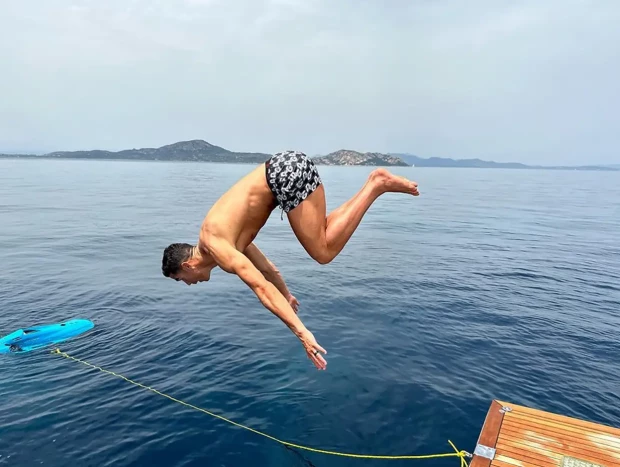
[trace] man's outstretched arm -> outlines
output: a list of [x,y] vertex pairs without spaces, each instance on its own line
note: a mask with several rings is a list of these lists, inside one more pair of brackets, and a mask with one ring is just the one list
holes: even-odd
[[222,270],[235,274],[252,289],[262,304],[284,322],[289,328],[300,340],[306,351],[308,357],[318,369],[326,369],[327,364],[320,352],[327,353],[317,342],[312,333],[306,328],[283,295],[272,283],[268,281],[247,256],[234,248],[229,242],[212,237],[205,242],[210,253]]
[[256,267],[264,276],[267,280],[273,284],[287,300],[295,312],[298,312],[299,303],[289,290],[283,277],[274,263],[268,259],[254,243],[250,243],[244,252],[245,254]]

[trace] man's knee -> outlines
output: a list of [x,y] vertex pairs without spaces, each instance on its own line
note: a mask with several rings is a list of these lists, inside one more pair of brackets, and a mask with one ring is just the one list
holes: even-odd
[[333,255],[330,254],[328,250],[322,250],[318,252],[315,252],[312,256],[312,258],[320,264],[324,265],[330,263],[333,259]]

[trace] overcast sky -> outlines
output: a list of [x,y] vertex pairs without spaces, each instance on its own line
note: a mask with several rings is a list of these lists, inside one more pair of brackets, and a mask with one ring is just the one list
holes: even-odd
[[0,151],[38,151],[153,147],[189,139],[202,139],[230,150],[272,152],[293,147],[314,156],[343,148],[363,151],[406,152],[428,157],[476,158],[546,164],[620,163],[620,3],[616,0],[449,1],[433,0],[110,0],[100,1],[0,0]]

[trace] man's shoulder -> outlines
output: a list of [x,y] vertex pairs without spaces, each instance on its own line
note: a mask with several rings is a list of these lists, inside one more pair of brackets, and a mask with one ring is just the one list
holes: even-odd
[[225,230],[221,228],[221,226],[217,224],[204,224],[200,231],[198,243],[198,248],[208,253],[216,244],[220,247],[226,246],[226,248],[231,247],[237,249],[235,245],[227,235]]
[[202,223],[200,231],[200,242],[207,242],[211,239],[222,237],[225,231],[221,217],[216,214],[209,213],[205,218]]

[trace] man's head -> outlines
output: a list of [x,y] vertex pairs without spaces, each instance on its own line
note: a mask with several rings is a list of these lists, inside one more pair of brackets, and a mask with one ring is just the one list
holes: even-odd
[[162,260],[162,272],[165,277],[169,277],[178,281],[183,281],[189,285],[209,280],[212,266],[205,264],[205,259],[201,254],[197,252],[194,246],[186,243],[174,243],[165,248]]

